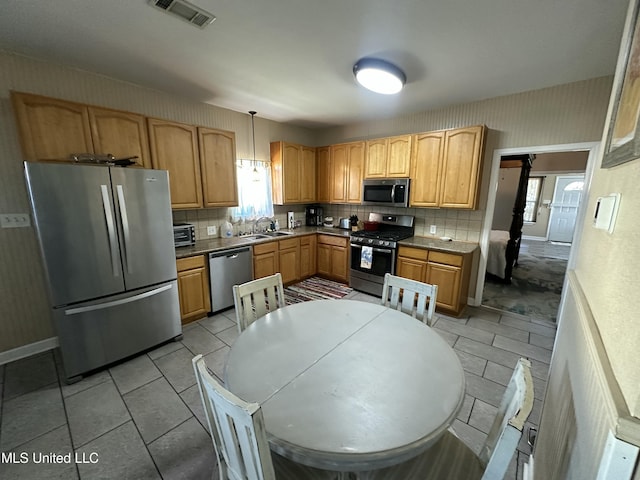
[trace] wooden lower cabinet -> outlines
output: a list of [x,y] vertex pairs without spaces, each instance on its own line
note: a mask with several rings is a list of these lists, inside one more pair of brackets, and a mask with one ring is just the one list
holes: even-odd
[[278,241],[279,247],[279,253],[278,253],[280,268],[283,284],[287,284],[295,282],[300,279],[300,238],[290,238]]
[[260,278],[272,275],[279,271],[278,241],[275,241],[253,245],[253,259],[254,279]]
[[211,311],[209,280],[206,265],[206,255],[200,255],[191,257],[177,259],[177,269],[178,275],[177,279],[180,304],[181,319],[183,324],[205,317]]
[[304,279],[315,274],[317,269],[317,239],[315,234],[304,236],[300,239],[300,279]]
[[404,246],[399,246],[397,262],[396,275],[431,284],[438,285],[437,306],[438,311],[455,315],[460,315],[465,307],[470,277],[472,254],[457,254]]
[[330,235],[318,235],[317,244],[317,271],[319,275],[345,283],[349,283],[349,239]]

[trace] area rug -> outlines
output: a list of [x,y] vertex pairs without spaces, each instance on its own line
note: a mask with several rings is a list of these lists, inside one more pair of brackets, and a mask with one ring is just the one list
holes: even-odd
[[284,289],[285,301],[287,305],[301,302],[326,299],[340,299],[352,292],[351,288],[344,284],[318,277],[312,277],[296,284],[289,286]]
[[567,260],[555,258],[540,257],[521,252],[519,256],[518,266],[513,269],[512,282],[509,286],[486,278],[482,304],[491,307],[527,316],[533,318],[547,320],[555,322],[560,301],[567,264]]

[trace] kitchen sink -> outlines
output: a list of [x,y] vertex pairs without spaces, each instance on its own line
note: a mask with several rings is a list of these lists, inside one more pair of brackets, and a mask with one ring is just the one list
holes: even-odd
[[245,240],[257,240],[270,238],[272,237],[266,234],[252,234],[250,235],[242,235],[237,238],[239,238]]
[[284,236],[293,235],[293,232],[275,231],[271,232],[266,232],[262,235],[265,235],[269,237],[277,237]]

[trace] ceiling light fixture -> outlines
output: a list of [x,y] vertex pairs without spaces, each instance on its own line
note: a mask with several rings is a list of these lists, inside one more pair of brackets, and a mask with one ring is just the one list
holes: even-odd
[[406,81],[406,77],[404,73],[401,69],[390,63],[383,60],[372,58],[362,58],[353,66],[353,72],[357,81],[366,88],[377,93],[386,94],[395,94],[401,91]]

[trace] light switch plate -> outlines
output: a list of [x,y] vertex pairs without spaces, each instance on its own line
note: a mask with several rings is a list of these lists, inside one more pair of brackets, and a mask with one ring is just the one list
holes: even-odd
[[217,234],[217,227],[215,226],[208,226],[207,229],[207,235],[212,236],[216,236]]
[[606,196],[600,197],[597,198],[596,208],[593,221],[593,226],[597,229],[607,230],[609,234],[613,234],[621,197],[619,193],[613,193]]
[[29,214],[25,213],[5,213],[0,215],[0,228],[9,228],[30,227],[30,218]]

